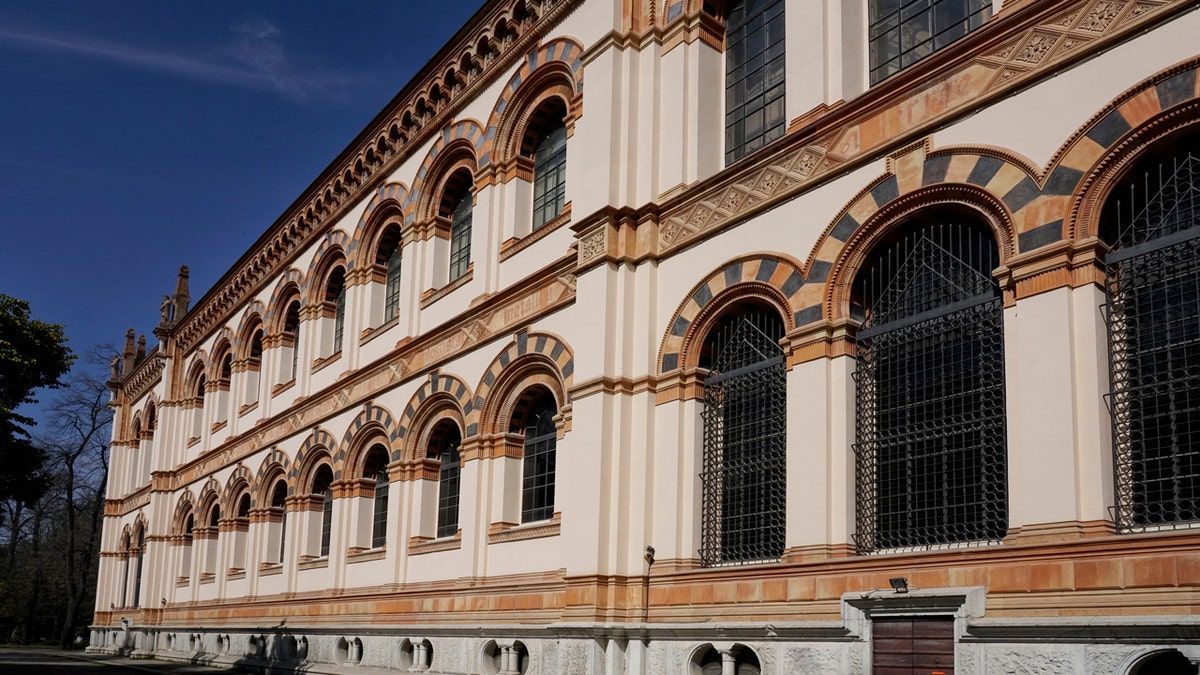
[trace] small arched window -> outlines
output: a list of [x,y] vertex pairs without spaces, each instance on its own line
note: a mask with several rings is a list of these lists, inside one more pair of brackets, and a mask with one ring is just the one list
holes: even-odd
[[1007,532],[1007,464],[1002,299],[993,272],[1001,263],[993,231],[970,212],[930,209],[907,219],[873,248],[852,286],[852,315],[864,321],[856,336],[856,543],[860,554],[882,549],[923,548],[952,543],[1000,540]]
[[726,119],[725,160],[730,164],[783,135],[786,130],[784,40],[784,0],[737,0],[727,14],[725,43],[726,77]]
[[1105,315],[1108,331],[1110,370],[1110,403],[1115,461],[1117,527],[1121,532],[1200,521],[1200,317],[1200,132],[1191,132],[1151,147],[1108,198],[1101,215],[1100,236],[1114,248],[1105,257],[1107,269]]
[[521,522],[526,523],[553,518],[555,502],[556,447],[557,429],[553,418],[557,413],[555,398],[550,391],[537,386],[522,396],[516,407],[526,409],[521,416],[524,429],[522,499]]
[[431,435],[428,454],[429,458],[439,460],[438,483],[438,508],[436,536],[440,538],[455,536],[459,527],[460,468],[459,446],[461,442],[461,433],[458,425],[451,420],[444,420],[437,425]]
[[555,98],[542,105],[535,117],[541,118],[541,123],[531,133],[534,147],[533,152],[533,216],[532,229],[536,230],[559,216],[565,205],[567,131],[564,118],[565,110],[560,100]]
[[711,565],[726,563],[776,560],[783,554],[785,527],[786,455],[786,377],[783,351],[779,344],[785,330],[780,315],[773,308],[751,301],[728,307],[705,337],[698,365],[709,370],[704,382],[704,449],[701,478],[702,488],[702,540],[700,552],[702,564]]

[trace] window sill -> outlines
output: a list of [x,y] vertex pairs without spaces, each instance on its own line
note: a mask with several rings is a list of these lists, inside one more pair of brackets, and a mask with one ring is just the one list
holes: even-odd
[[272,398],[294,387],[297,379],[293,378],[291,380],[275,385],[272,389]]
[[399,324],[399,314],[391,319],[374,328],[368,328],[363,330],[360,337],[360,345],[364,345]]
[[559,535],[561,530],[561,512],[556,512],[551,519],[532,523],[518,525],[510,523],[493,523],[489,529],[487,544],[494,544],[528,540],[550,537]]
[[259,577],[272,576],[282,574],[283,568],[282,563],[260,563],[259,570]]
[[197,444],[201,440],[199,436],[188,439],[186,443],[187,447],[191,447]]
[[190,585],[190,577],[186,576],[179,576],[176,581],[176,587],[186,587]]
[[454,536],[435,539],[419,536],[410,538],[408,548],[409,555],[419,555],[445,551],[457,550],[461,549],[462,541],[462,532],[460,528]]
[[340,350],[328,356],[313,362],[311,370],[312,373],[316,373],[322,370],[328,366],[340,360],[343,352]]
[[302,571],[307,570],[328,568],[329,560],[328,556],[317,557],[309,556],[303,556],[297,568]]
[[502,244],[498,261],[503,262],[529,247],[554,231],[568,224],[571,219],[571,203],[567,202],[559,216],[541,226],[523,237],[510,239]]
[[247,414],[254,411],[258,408],[258,401],[254,401],[254,402],[241,406],[238,413],[239,417],[245,416]]
[[215,433],[225,428],[228,424],[228,420],[222,420],[213,424],[211,428],[210,433]]
[[201,585],[210,584],[214,583],[216,577],[215,573],[202,573],[199,578],[199,582]]
[[231,568],[227,571],[226,578],[228,580],[241,580],[246,578],[246,570],[239,568]]
[[424,292],[420,304],[420,308],[424,309],[446,296],[455,290],[469,283],[473,278],[473,274],[474,262],[470,263],[466,273],[439,289],[429,289]]
[[379,560],[386,558],[386,545],[381,547],[368,549],[358,548],[352,548],[348,550],[346,561],[349,564]]

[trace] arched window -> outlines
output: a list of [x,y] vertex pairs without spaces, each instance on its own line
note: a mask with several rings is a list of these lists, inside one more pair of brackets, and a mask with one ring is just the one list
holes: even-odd
[[332,347],[331,353],[339,353],[342,349],[343,343],[346,302],[345,271],[344,267],[338,266],[331,273],[326,287],[325,300],[326,307],[325,311],[332,316]]
[[725,152],[726,164],[730,164],[783,135],[786,129],[785,99],[784,26],[784,0],[737,0],[727,14],[725,43],[726,73],[726,129]]
[[473,204],[473,197],[469,190],[465,190],[458,199],[453,208],[451,215],[451,233],[449,278],[452,281],[465,275],[469,269],[470,261],[470,256]]
[[219,374],[219,378],[217,382],[217,422],[227,421],[229,416],[230,396],[230,391],[232,375],[232,354],[227,352],[221,357]]
[[565,204],[567,131],[564,119],[565,111],[560,99],[552,98],[537,110],[538,115],[545,120],[531,129],[534,162],[533,209],[532,229],[536,230],[559,216],[562,212]]
[[399,311],[401,275],[402,249],[398,240],[389,244],[390,251],[381,244],[380,257],[384,257],[384,263],[386,267],[385,277],[384,314],[383,318],[384,322],[390,321],[397,316]]
[[857,334],[856,403],[856,544],[860,553],[892,548],[924,548],[953,543],[1002,539],[1007,529],[1007,483],[1003,331],[1001,291],[991,272],[1001,264],[992,231],[971,214],[950,210],[929,210],[909,219],[874,247],[856,278],[852,290],[852,314],[864,321]]
[[386,544],[387,536],[388,503],[389,491],[389,477],[387,471],[387,466],[389,458],[387,450],[383,445],[377,444],[370,449],[365,462],[363,476],[374,480],[372,499],[371,541],[370,548],[380,548]]
[[244,404],[249,405],[259,401],[260,378],[263,344],[263,331],[261,327],[254,330],[251,336],[250,348],[248,353],[245,374],[245,383]]
[[191,573],[192,550],[195,525],[194,515],[189,513],[184,524],[183,541],[183,548],[180,562],[179,579],[190,579]]
[[298,374],[299,356],[301,352],[300,339],[300,300],[294,300],[287,305],[284,321],[282,343],[286,349],[283,353],[283,361],[280,367],[280,384],[295,380]]
[[244,570],[246,566],[251,499],[249,492],[244,492],[237,502],[236,517],[234,525],[234,551],[232,568],[236,570]]
[[438,479],[437,520],[436,538],[455,536],[459,528],[460,471],[461,462],[458,449],[461,442],[461,433],[457,424],[452,420],[442,420],[431,434],[428,453],[428,458],[439,460]]
[[1115,460],[1117,526],[1121,532],[1200,521],[1200,131],[1152,147],[1108,198],[1101,216],[1101,236],[1114,247],[1107,255],[1107,299],[1104,309],[1108,330],[1110,369],[1110,402]]
[[130,564],[130,559],[132,555],[132,542],[127,533],[123,538],[122,572],[121,579],[120,605],[124,607],[128,606],[128,588]]
[[287,516],[286,509],[287,483],[282,478],[276,482],[272,491],[271,502],[271,520],[279,520],[272,539],[273,544],[269,551],[274,557],[275,562],[283,563],[285,553]]
[[[203,573],[210,579],[215,575],[217,563],[218,551],[220,508],[218,504],[214,504],[209,511],[207,534],[207,548],[205,555]],[[201,581],[206,581],[203,575]]]
[[191,439],[197,439],[203,434],[204,407],[206,388],[206,376],[202,373],[196,374],[190,392],[191,421]]
[[[521,522],[526,523],[553,518],[555,501],[555,474],[557,429],[553,418],[558,413],[553,393],[541,387],[535,387],[525,393],[517,403],[518,410],[514,412],[513,421],[524,426]],[[523,431],[519,426],[514,432]]]
[[145,546],[145,541],[144,530],[139,530],[137,538],[136,548],[134,552],[135,560],[134,582],[132,607],[136,608],[140,606],[140,594]]
[[332,474],[331,468],[327,464],[322,466],[316,471],[313,481],[311,494],[318,495],[322,498],[322,507],[318,543],[318,556],[324,557],[329,555],[331,540],[332,514],[333,507]]
[[872,86],[957,40],[986,23],[992,16],[992,0],[870,0],[869,5],[870,78]]
[[779,345],[784,331],[782,319],[774,309],[750,301],[728,308],[705,337],[698,365],[710,371],[704,381],[702,493],[702,525],[701,562],[706,565],[779,559],[783,552],[785,529],[786,429],[786,377],[783,351]]

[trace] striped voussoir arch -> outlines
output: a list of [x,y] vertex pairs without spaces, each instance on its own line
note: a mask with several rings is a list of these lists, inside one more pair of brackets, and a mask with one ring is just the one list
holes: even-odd
[[575,94],[581,93],[583,89],[583,63],[582,59],[583,47],[575,41],[568,38],[558,38],[542,46],[534,48],[528,53],[518,69],[501,89],[501,93],[488,119],[484,141],[477,156],[478,166],[482,168],[490,164],[494,158],[494,148],[497,141],[501,119],[519,88],[538,68],[553,62],[560,62],[566,65],[571,72]]
[[402,435],[391,414],[386,408],[367,402],[359,413],[350,424],[339,445],[333,457],[334,471],[334,479],[339,480],[343,478],[344,472],[348,470],[351,464],[349,454],[355,440],[366,430],[377,429],[387,436],[389,448],[389,456],[395,457],[397,447]]
[[660,373],[664,374],[680,368],[680,356],[685,339],[692,324],[704,309],[717,295],[739,284],[764,284],[776,290],[787,300],[793,316],[784,318],[789,329],[800,323],[800,294],[806,279],[795,262],[783,256],[771,254],[758,254],[733,260],[710,274],[694,288],[687,298],[676,310],[660,349]]
[[248,468],[243,464],[239,463],[227,481],[221,496],[222,512],[226,518],[233,518],[236,514],[237,505],[235,502],[242,488],[250,489],[252,476]]
[[289,287],[293,284],[303,299],[303,290],[305,286],[304,274],[296,268],[289,268],[282,274],[274,287],[264,319],[265,324],[274,327],[281,328],[283,316],[287,310],[283,303],[285,299],[284,295]]
[[[464,420],[468,419],[475,407],[475,401],[468,386],[460,379],[452,375],[435,372],[431,372],[428,379],[412,397],[403,411],[398,429],[398,442],[393,448],[393,462],[403,458],[403,440],[412,428],[418,414],[426,401],[435,396],[443,394],[456,401]],[[467,431],[463,437],[473,435],[476,431]]]
[[179,497],[175,508],[172,520],[172,528],[171,532],[174,534],[186,534],[186,519],[188,515],[193,515],[193,524],[195,521],[195,517],[194,513],[195,507],[194,497],[190,489],[185,488]]
[[356,228],[346,252],[348,263],[348,270],[354,268],[359,248],[368,244],[369,228],[375,219],[376,214],[386,209],[394,208],[403,214],[403,223],[410,224],[413,220],[412,208],[405,206],[409,201],[409,189],[401,182],[389,182],[378,187],[367,204],[357,223]]
[[464,120],[445,127],[439,135],[417,171],[413,189],[409,192],[405,201],[401,205],[405,214],[414,214],[416,204],[421,192],[429,188],[427,180],[437,158],[448,145],[459,139],[463,139],[472,145],[477,167],[480,166],[479,157],[486,138],[480,125],[475,120]]
[[[222,490],[221,486],[215,477],[210,477],[199,491],[199,507],[206,512],[201,514],[198,518],[202,519],[207,517],[207,511],[211,510],[213,503],[220,505],[220,495]],[[200,525],[207,527],[209,522],[205,521]]]
[[319,273],[326,261],[327,254],[336,247],[340,249],[344,257],[350,244],[350,236],[339,230],[331,230],[325,234],[311,260],[308,272],[305,279],[305,285],[301,288],[302,296],[308,297],[313,284],[321,282],[325,280],[319,278]]
[[290,459],[286,453],[278,447],[274,445],[264,458],[255,474],[252,486],[252,508],[256,508],[265,504],[260,504],[260,496],[269,501],[270,495],[265,492],[271,488],[265,482],[278,472],[282,474],[286,479],[289,475],[291,466]]
[[317,426],[312,431],[301,446],[292,465],[287,474],[289,496],[302,493],[296,492],[302,472],[308,469],[306,465],[310,463],[310,455],[314,452],[323,449],[332,456],[336,447],[336,440],[331,434]]
[[552,335],[544,333],[526,333],[522,332],[493,360],[477,388],[469,414],[464,410],[467,427],[464,434],[464,439],[479,434],[480,415],[489,394],[503,371],[510,363],[526,355],[541,355],[555,364],[563,382],[565,392],[569,392],[573,382],[573,352],[565,342]]

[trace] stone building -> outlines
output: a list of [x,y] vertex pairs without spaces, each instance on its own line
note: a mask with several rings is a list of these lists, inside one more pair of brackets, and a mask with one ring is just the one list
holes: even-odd
[[1195,673],[1200,650],[1200,15],[1196,2],[1156,0],[489,0],[218,282],[192,305],[184,269],[147,354],[129,344],[111,382],[116,413],[92,647],[164,658],[274,666],[279,671],[678,675],[832,673]]

